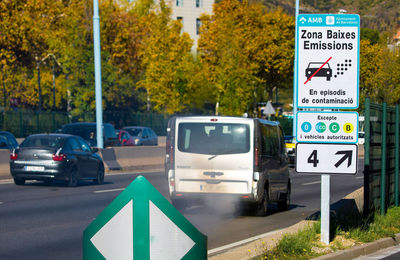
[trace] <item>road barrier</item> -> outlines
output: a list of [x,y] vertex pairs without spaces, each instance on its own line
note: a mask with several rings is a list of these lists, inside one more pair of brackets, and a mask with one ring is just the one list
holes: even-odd
[[[161,169],[164,167],[165,151],[165,145],[162,141],[159,146],[124,147],[116,147],[104,149],[98,153],[103,157],[106,172],[118,170],[129,171],[140,170]],[[10,150],[0,150],[0,178],[11,178],[9,166]]]

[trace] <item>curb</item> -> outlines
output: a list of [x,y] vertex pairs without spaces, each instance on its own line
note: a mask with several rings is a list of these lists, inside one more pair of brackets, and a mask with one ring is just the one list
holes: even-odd
[[393,238],[383,238],[376,241],[364,244],[347,249],[339,251],[322,256],[312,259],[317,260],[348,260],[373,253],[386,248],[398,245],[400,244],[400,232]]
[[[283,235],[289,233],[293,233],[303,228],[313,222],[304,220],[290,227],[272,232],[264,236],[244,245],[234,247],[208,255],[210,260],[253,259],[257,257],[261,257],[265,252],[265,250],[274,247]],[[372,242],[352,247],[317,257],[312,260],[348,260],[374,253],[380,250],[394,246],[400,245],[400,233],[397,233],[394,238],[389,237],[380,239]],[[354,210],[359,211],[362,207],[363,190],[361,188],[344,197],[337,205],[331,205],[331,209],[337,208],[335,210],[338,214],[342,214],[344,210],[347,213]],[[349,203],[351,199],[356,203]]]
[[298,223],[286,228],[269,232],[258,236],[253,240],[239,245],[235,245],[236,243],[227,246],[229,248],[224,248],[216,252],[215,253],[213,249],[208,251],[208,260],[233,260],[252,259],[260,256],[264,253],[266,249],[270,249],[274,247],[277,243],[285,234],[294,233],[307,227],[311,225],[314,221],[303,220]]

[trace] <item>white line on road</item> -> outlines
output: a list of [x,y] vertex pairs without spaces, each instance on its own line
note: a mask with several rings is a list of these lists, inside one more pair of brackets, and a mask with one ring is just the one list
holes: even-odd
[[365,177],[363,176],[360,176],[356,177],[356,179],[363,179]]
[[312,185],[316,184],[320,184],[322,182],[320,181],[314,181],[316,182],[312,182],[301,184],[304,186]]
[[4,203],[2,202],[0,202],[0,205]]
[[125,189],[126,188],[118,188],[116,189],[102,190],[94,191],[94,193],[103,193],[110,192],[121,191]]
[[8,184],[13,183],[13,180],[11,179],[2,179],[4,180],[0,180],[0,185],[3,184]]
[[274,234],[278,233],[284,230],[285,229],[279,229],[281,230],[277,230],[269,232],[256,236],[243,240],[230,244],[216,248],[207,251],[209,257],[210,256],[221,252],[226,251],[232,248],[237,247],[241,245],[246,244],[264,237]]

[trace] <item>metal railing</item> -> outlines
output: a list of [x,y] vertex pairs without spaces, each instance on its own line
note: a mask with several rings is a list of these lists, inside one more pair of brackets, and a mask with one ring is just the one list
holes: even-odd
[[[16,110],[4,110],[0,111],[0,129],[4,131],[8,131],[12,133],[17,137],[25,137],[31,134],[38,133],[51,133],[62,127],[64,125],[73,122],[95,122],[96,117],[94,112],[85,113],[78,116],[73,116],[69,113],[65,112],[49,111],[37,111],[31,110],[20,109]],[[121,111],[105,111],[103,114],[103,122],[113,124],[117,130],[118,129],[127,126],[137,126],[137,125],[150,127],[159,135],[165,135],[166,131],[167,123],[169,116],[161,114]]]
[[374,104],[367,98],[365,102],[365,116],[364,173],[364,212],[367,213],[378,209],[383,216],[390,205],[399,206],[399,147],[400,143],[399,132],[400,117],[398,105],[394,106],[389,106],[385,103],[381,104]]

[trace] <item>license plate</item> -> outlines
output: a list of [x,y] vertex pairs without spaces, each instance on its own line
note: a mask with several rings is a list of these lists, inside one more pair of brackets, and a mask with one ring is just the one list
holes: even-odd
[[25,171],[33,171],[37,172],[40,171],[44,171],[45,168],[42,166],[26,166],[24,167]]

